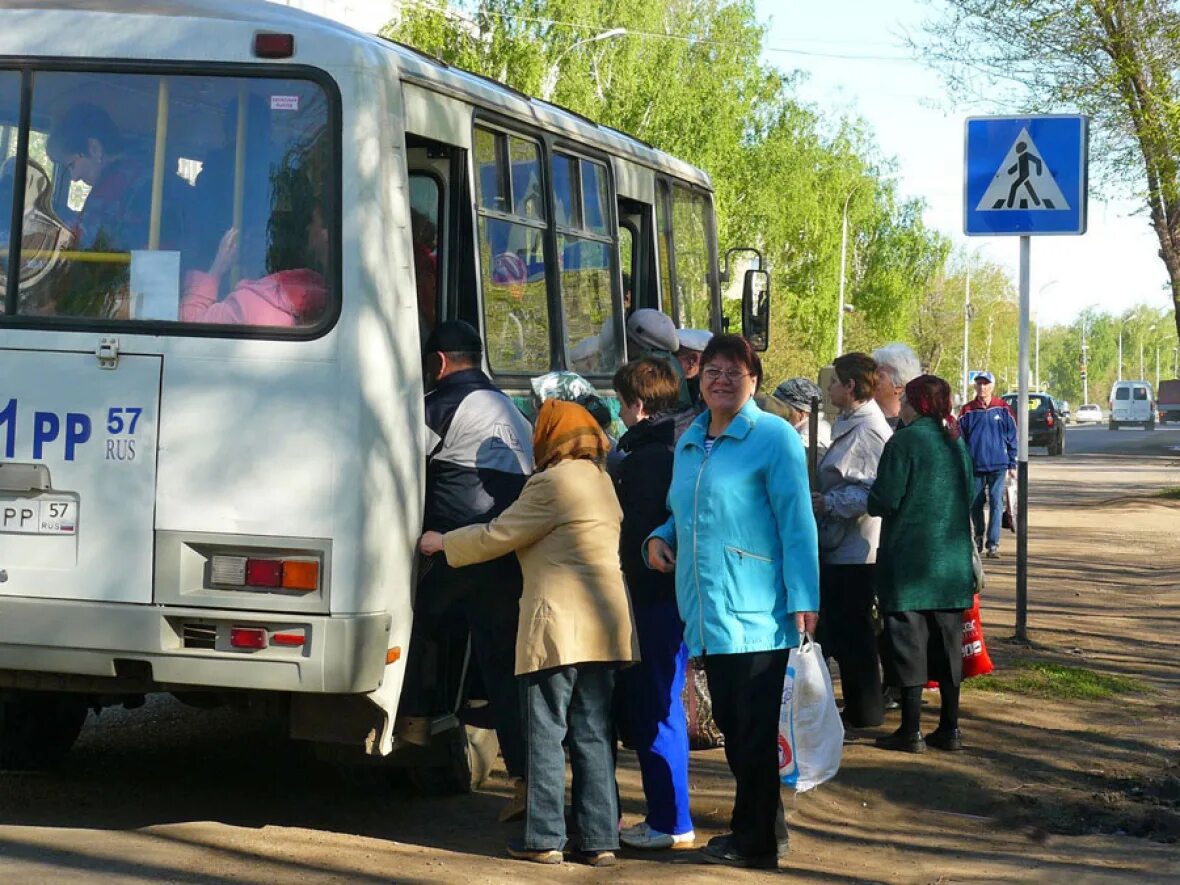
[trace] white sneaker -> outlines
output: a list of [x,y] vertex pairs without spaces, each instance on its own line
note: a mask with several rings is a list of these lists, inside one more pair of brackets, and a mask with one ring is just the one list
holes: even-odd
[[685,833],[676,835],[664,833],[653,829],[646,822],[642,822],[622,830],[620,834],[620,841],[625,845],[632,848],[646,850],[692,850],[695,845],[695,833],[691,830]]

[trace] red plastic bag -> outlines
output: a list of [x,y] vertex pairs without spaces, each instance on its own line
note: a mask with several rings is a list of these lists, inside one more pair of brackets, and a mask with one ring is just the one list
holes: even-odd
[[[972,607],[964,611],[962,633],[962,678],[966,679],[989,674],[995,669],[988,653],[983,635],[980,611],[980,598],[977,592],[973,597]],[[926,689],[935,689],[939,684],[935,681],[929,681],[926,685]]]
[[982,629],[979,594],[974,594],[972,607],[964,612],[962,642],[963,664],[962,677],[966,679],[991,673],[994,667],[987,650]]

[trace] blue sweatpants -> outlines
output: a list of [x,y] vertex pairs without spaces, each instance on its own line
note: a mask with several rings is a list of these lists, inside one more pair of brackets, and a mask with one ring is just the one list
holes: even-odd
[[642,662],[619,671],[618,690],[622,692],[629,723],[630,738],[636,748],[648,810],[646,822],[655,831],[677,835],[693,831],[689,802],[687,721],[682,699],[688,654],[683,641],[683,630],[675,600],[634,602],[634,614]]

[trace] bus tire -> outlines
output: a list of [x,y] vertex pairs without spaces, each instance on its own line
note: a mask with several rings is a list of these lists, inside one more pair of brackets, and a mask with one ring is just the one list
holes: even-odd
[[460,726],[436,737],[440,757],[446,757],[438,764],[414,765],[408,769],[409,780],[416,790],[427,795],[459,795],[468,794],[485,780],[496,760],[499,750],[499,744],[494,730],[477,728],[473,726]]
[[0,769],[22,771],[38,770],[54,767],[62,760],[77,738],[87,715],[88,705],[85,696],[69,693],[28,691],[15,693],[0,701]]

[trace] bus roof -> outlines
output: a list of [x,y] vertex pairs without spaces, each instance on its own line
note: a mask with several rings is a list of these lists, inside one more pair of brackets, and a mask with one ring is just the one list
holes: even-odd
[[[526,120],[538,127],[665,172],[712,191],[711,180],[706,172],[620,131],[598,123],[559,106],[526,95],[498,81],[455,68],[410,47],[357,31],[345,25],[295,8],[259,0],[0,0],[0,10],[51,12],[99,13],[109,15],[161,16],[249,23],[282,32],[316,31],[318,39],[368,44],[395,56],[402,78],[493,111]],[[295,61],[308,61],[298,57],[298,39]]]

